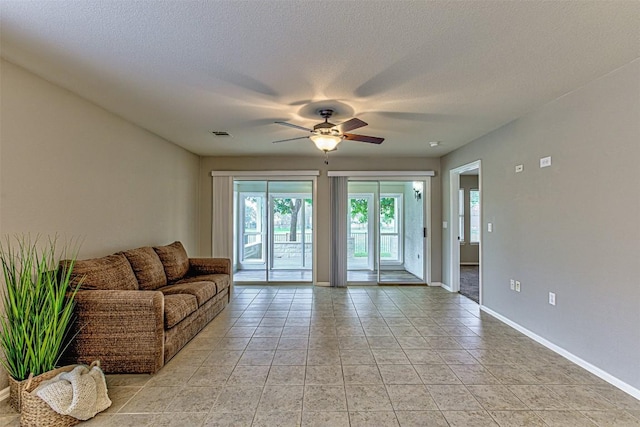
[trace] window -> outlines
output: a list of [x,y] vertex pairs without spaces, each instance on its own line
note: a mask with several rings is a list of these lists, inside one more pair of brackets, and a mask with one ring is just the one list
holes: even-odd
[[458,238],[460,243],[464,243],[465,241],[464,237],[465,235],[465,191],[464,189],[459,189],[459,234]]
[[241,202],[242,234],[242,253],[241,262],[264,262],[263,235],[265,231],[263,224],[264,217],[265,197],[265,193],[240,193]]
[[401,204],[401,195],[382,194],[380,200],[380,256],[383,261],[393,261],[402,262],[402,251],[400,238],[401,226],[400,222],[401,218],[400,208]]
[[469,206],[470,218],[470,243],[480,243],[480,195],[479,190],[473,188],[470,192],[470,202]]

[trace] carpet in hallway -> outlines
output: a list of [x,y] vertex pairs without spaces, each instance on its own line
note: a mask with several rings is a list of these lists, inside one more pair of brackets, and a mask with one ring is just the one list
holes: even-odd
[[460,293],[465,296],[471,299],[477,303],[479,303],[479,266],[475,265],[460,265]]

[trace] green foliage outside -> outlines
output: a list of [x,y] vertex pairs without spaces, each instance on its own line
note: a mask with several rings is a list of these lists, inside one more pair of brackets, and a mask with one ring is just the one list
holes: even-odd
[[313,200],[309,199],[283,198],[273,198],[272,200],[274,212],[283,215],[290,215],[289,241],[297,241],[297,232],[298,214],[302,206],[303,201],[311,206]]
[[[368,200],[365,198],[350,198],[351,212],[351,221],[360,224],[364,224],[368,222]],[[395,217],[395,199],[392,197],[382,197],[380,200],[380,209],[381,221],[385,224],[391,224]]]
[[[302,199],[288,198],[272,198],[274,212],[283,215],[290,215],[290,225],[288,230],[281,227],[276,228],[275,232],[289,232],[289,241],[296,241],[297,237],[297,228],[298,214],[302,206]],[[350,205],[351,208],[350,213],[352,222],[360,224],[365,224],[369,221],[368,214],[368,200],[365,198],[350,198]],[[380,200],[380,210],[381,222],[386,225],[391,225],[395,218],[395,198],[391,197],[382,197]],[[251,223],[255,224],[256,220],[255,216],[256,212],[252,209],[248,209],[244,211],[246,215],[245,223],[249,224]],[[250,197],[246,199],[257,204],[258,199]],[[312,199],[303,199],[307,204],[312,205]]]

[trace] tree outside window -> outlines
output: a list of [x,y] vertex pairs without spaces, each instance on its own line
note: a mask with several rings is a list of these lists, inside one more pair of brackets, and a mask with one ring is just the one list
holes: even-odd
[[309,206],[313,205],[311,199],[293,198],[272,198],[274,213],[280,215],[280,225],[289,228],[289,241],[297,241],[297,233],[299,214],[303,201]]

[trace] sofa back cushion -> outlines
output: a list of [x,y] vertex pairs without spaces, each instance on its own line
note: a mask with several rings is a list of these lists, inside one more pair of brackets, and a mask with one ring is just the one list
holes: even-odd
[[[81,289],[86,290],[138,290],[138,282],[130,264],[125,256],[121,254],[116,254],[98,258],[76,261],[71,276],[71,284],[75,286],[81,281]],[[64,268],[70,261],[66,260],[60,262]]]
[[163,265],[168,283],[172,283],[184,277],[187,273],[189,269],[189,259],[182,243],[177,241],[169,245],[155,247],[153,248],[158,255]]
[[152,247],[142,247],[122,252],[129,262],[136,277],[141,290],[154,290],[167,285],[167,279],[162,262]]

